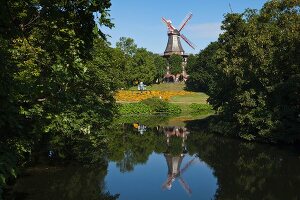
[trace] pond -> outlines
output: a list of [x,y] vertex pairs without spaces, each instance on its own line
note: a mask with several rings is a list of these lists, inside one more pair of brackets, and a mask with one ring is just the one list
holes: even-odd
[[[270,145],[244,142],[236,139],[228,138],[207,132],[198,125],[203,122],[200,120],[172,119],[156,117],[149,119],[127,119],[119,121],[107,134],[107,141],[104,156],[93,165],[84,163],[72,162],[61,162],[45,153],[40,153],[14,185],[8,198],[17,199],[117,199],[123,200],[184,199],[270,199],[300,199],[300,152],[294,147],[274,146]],[[83,147],[77,151],[87,151]],[[97,151],[93,151],[97,157]]]

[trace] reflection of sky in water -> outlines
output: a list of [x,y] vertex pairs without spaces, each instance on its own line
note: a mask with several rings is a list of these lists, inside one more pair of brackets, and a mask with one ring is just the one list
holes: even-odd
[[[121,173],[114,162],[109,162],[108,173],[105,179],[106,185],[106,189],[112,194],[121,193],[119,200],[136,200],[173,199],[213,199],[217,188],[217,179],[214,177],[213,172],[205,163],[196,158],[195,161],[181,176],[188,185],[192,191],[191,197],[188,195],[179,182],[177,177],[173,183],[171,190],[163,190],[162,186],[167,180],[168,169],[166,160],[163,154],[152,153],[149,158],[146,164],[142,165],[136,165],[133,171],[124,173]],[[185,155],[181,165],[182,169],[193,157]]]

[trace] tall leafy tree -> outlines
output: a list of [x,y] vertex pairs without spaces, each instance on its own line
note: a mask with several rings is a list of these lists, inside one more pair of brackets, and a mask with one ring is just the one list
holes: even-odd
[[[115,107],[112,90],[116,88],[109,75],[104,69],[105,65],[93,65],[88,62],[93,59],[91,53],[95,39],[106,35],[100,30],[94,31],[97,24],[112,27],[108,10],[111,4],[109,0],[96,0],[92,1],[70,0],[65,1],[59,0],[53,1],[35,0],[23,1],[19,0],[13,1],[1,1],[0,14],[0,57],[1,61],[0,76],[0,131],[3,135],[0,146],[7,154],[1,154],[0,179],[0,189],[8,175],[15,175],[13,165],[17,165],[16,160],[21,161],[24,152],[30,153],[32,144],[47,132],[53,136],[58,135],[64,135],[65,141],[71,138],[77,138],[77,140],[105,127],[113,116]],[[100,15],[98,22],[94,21],[94,12]],[[12,155],[18,155],[14,159]],[[6,162],[2,166],[2,160]]]
[[166,68],[167,70],[168,63],[167,59],[164,58],[159,55],[155,54],[153,55],[154,57],[154,63],[156,68],[155,71],[156,69],[156,74],[155,79],[156,79],[160,82],[165,74],[166,72]]
[[[100,117],[102,113],[107,116],[112,116],[109,110],[112,106],[113,99],[110,94],[110,90],[106,83],[110,79],[104,80],[100,80],[105,76],[97,76],[94,70],[98,71],[102,69],[90,67],[86,65],[86,60],[91,58],[90,51],[93,45],[93,41],[97,36],[93,30],[96,25],[93,13],[98,11],[100,14],[99,23],[111,27],[112,25],[108,18],[108,9],[110,5],[110,1],[89,1],[85,2],[79,1],[58,1],[54,2],[44,1],[8,1],[0,8],[8,14],[2,16],[0,24],[4,27],[1,33],[8,42],[12,60],[16,69],[13,75],[13,79],[16,84],[14,91],[16,101],[15,105],[19,111],[26,119],[35,121],[41,120],[37,128],[41,131],[48,131],[55,130],[59,131],[68,130],[71,132],[75,130],[80,131],[80,127],[90,127],[92,121],[88,118],[92,116],[96,123],[96,116]],[[87,106],[91,104],[98,105],[98,111],[93,111]],[[99,120],[100,124],[106,120]],[[100,29],[99,34],[103,35]],[[96,88],[97,80],[99,84]],[[110,105],[105,105],[108,101]],[[82,111],[87,111],[86,115]],[[68,121],[72,121],[71,125]]]
[[210,44],[196,56],[192,57],[190,56],[188,59],[188,63],[187,72],[189,75],[188,81],[187,79],[186,83],[186,87],[188,90],[205,92],[209,94],[211,92],[208,90],[212,90],[215,88],[213,84],[214,84],[214,75],[215,77],[217,73],[216,70],[217,70],[216,65],[217,65],[216,60],[216,53],[219,47],[219,46],[218,42],[214,42]]
[[93,59],[88,63],[102,69],[105,73],[111,80],[114,84],[112,86],[111,90],[114,90],[126,87],[127,75],[126,71],[125,73],[126,68],[126,64],[128,61],[128,57],[118,48],[114,48],[110,47],[108,43],[104,40],[101,38],[99,38],[94,41],[94,47],[92,53],[92,55]]
[[226,121],[234,122],[236,131],[239,135],[247,139],[265,139],[273,141],[280,140],[291,142],[299,140],[299,102],[300,98],[298,81],[300,72],[299,59],[300,24],[298,22],[300,18],[299,7],[299,1],[287,0],[277,1],[273,0],[266,3],[262,9],[258,12],[254,10],[247,10],[242,14],[228,14],[223,22],[222,28],[224,32],[219,39],[220,47],[217,52],[217,59],[219,76],[214,79],[216,86],[211,95],[210,102],[221,111]]
[[134,82],[138,81],[139,82],[143,82],[147,84],[150,84],[154,82],[156,73],[156,69],[153,55],[145,49],[143,48],[138,48],[137,51],[130,62],[128,62],[127,67],[127,72],[129,76],[129,80],[131,81],[131,85]]
[[171,55],[168,59],[170,67],[170,70],[172,74],[175,74],[182,73],[182,60],[183,60],[181,56],[176,54],[172,54],[174,55]]
[[125,37],[121,37],[117,43],[116,42],[116,47],[118,48],[128,56],[132,57],[137,51],[137,45],[135,44],[134,39]]

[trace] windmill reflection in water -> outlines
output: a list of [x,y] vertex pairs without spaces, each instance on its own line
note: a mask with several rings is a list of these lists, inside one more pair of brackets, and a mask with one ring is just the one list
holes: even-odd
[[[187,152],[186,141],[189,133],[188,131],[185,127],[173,126],[158,127],[155,128],[160,132],[163,132],[166,138],[167,147],[167,151],[163,154],[166,160],[168,169],[167,180],[163,183],[162,188],[162,189],[166,189],[171,190],[173,182],[177,179],[183,188],[187,193],[189,195],[191,195],[192,191],[187,182],[183,179],[182,174],[187,171],[190,166],[197,161],[195,156],[194,157],[181,168],[181,165],[184,158],[188,151]],[[171,141],[170,143],[171,138],[181,138],[181,148],[180,152],[176,153],[175,154],[171,152],[171,148],[173,147]],[[147,127],[144,125],[136,123],[137,124],[133,124],[133,125],[141,135],[145,132]]]
[[177,179],[183,188],[187,193],[187,194],[191,195],[192,191],[188,184],[187,183],[183,178],[181,175],[195,162],[196,157],[192,158],[185,166],[181,168],[181,165],[184,157],[187,152],[187,150],[185,142],[189,133],[185,127],[178,127],[174,126],[176,127],[164,127],[164,133],[167,138],[167,141],[168,149],[171,147],[170,140],[171,137],[178,137],[182,139],[181,145],[182,149],[182,150],[179,154],[175,155],[172,154],[167,151],[164,154],[167,163],[168,169],[168,174],[167,179],[163,185],[162,186],[163,189],[166,189],[171,190],[173,182]]

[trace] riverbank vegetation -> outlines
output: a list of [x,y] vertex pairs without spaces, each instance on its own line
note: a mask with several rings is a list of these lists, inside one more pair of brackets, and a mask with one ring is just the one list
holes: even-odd
[[119,90],[116,94],[115,98],[119,104],[119,110],[121,115],[130,114],[147,114],[162,113],[174,115],[175,114],[199,114],[212,114],[214,113],[211,106],[207,104],[207,100],[208,96],[206,94],[199,92],[189,92],[184,90],[185,84],[183,83],[163,83],[159,84],[154,84],[148,87],[146,91],[138,91],[136,87],[132,87],[128,90]]

